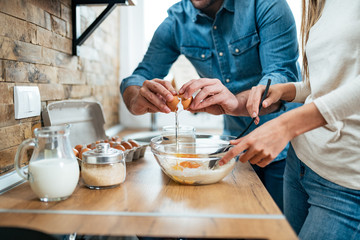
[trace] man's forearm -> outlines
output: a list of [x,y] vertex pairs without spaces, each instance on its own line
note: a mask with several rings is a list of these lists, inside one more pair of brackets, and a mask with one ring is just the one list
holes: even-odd
[[132,113],[131,107],[132,105],[131,103],[134,98],[139,94],[140,87],[138,86],[130,86],[126,88],[123,94],[123,100],[126,106],[131,113]]

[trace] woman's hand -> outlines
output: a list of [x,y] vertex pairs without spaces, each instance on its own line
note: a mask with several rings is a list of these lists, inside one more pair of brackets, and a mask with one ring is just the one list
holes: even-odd
[[[244,163],[248,161],[261,167],[264,167],[270,163],[286,146],[291,139],[297,135],[296,126],[291,119],[295,114],[301,114],[301,111],[290,111],[264,124],[247,135],[237,140],[231,141],[230,143],[237,146],[230,149],[226,155],[222,159],[219,164],[224,164],[239,154],[239,160]],[[262,104],[263,109],[265,112],[274,111],[279,105],[279,100],[292,100],[295,96],[296,90],[293,84],[276,84],[270,86],[268,93]],[[264,93],[266,86],[262,85],[257,86],[252,88],[247,99],[246,108],[250,116],[255,119],[255,124],[259,124],[259,107],[263,93]]]
[[245,137],[229,142],[235,146],[228,151],[220,161],[219,164],[222,165],[226,163],[236,156],[240,154],[239,160],[244,163],[244,162],[248,161],[253,164],[263,167],[269,164],[285,147],[290,140],[299,135],[306,132],[324,125],[327,123],[313,102],[287,112],[272,120],[265,123],[248,134]]
[[293,137],[293,136],[288,129],[286,122],[283,122],[280,117],[272,120],[255,129],[249,134],[239,139],[231,141],[230,143],[237,146],[235,146],[229,150],[219,163],[221,166],[236,156],[240,154],[239,161],[244,163],[248,161],[252,164],[255,164],[261,167],[265,167],[267,165],[285,148],[287,144]]
[[197,95],[194,98],[188,110],[191,112],[205,112],[216,115],[224,114],[235,115],[240,115],[239,111],[246,112],[245,105],[245,101],[241,104],[236,96],[229,91],[228,88],[223,85],[219,79],[214,79],[202,78],[192,80],[184,84],[179,91],[179,94],[183,94],[185,99],[190,98],[194,93],[198,91]]
[[[261,99],[266,87],[263,85],[253,86],[249,94],[248,100],[246,104],[246,107],[248,112],[251,117],[255,119],[254,123],[257,124],[259,123],[259,107]],[[270,86],[268,93],[263,102],[262,107],[265,109],[275,104],[278,105],[274,108],[278,108],[280,106],[279,101],[281,98],[283,94],[282,90],[284,90],[281,86],[281,84],[276,84]],[[274,112],[275,109],[270,110]]]

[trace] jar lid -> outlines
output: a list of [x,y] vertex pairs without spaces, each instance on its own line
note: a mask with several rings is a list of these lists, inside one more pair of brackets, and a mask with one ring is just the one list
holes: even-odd
[[110,147],[109,143],[98,143],[100,144],[96,144],[96,148],[94,150],[88,151],[83,153],[82,161],[85,163],[96,164],[104,164],[115,163],[123,161],[124,155],[123,151],[118,150]]

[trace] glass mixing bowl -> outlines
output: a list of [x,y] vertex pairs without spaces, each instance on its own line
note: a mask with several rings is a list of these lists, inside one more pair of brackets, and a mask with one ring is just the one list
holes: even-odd
[[164,173],[176,182],[183,184],[194,185],[212,184],[220,181],[232,171],[235,165],[235,159],[233,159],[223,166],[216,164],[214,168],[209,168],[209,162],[213,160],[220,160],[225,153],[215,156],[211,156],[210,154],[215,152],[219,149],[225,147],[230,143],[228,142],[236,137],[205,134],[196,134],[194,138],[178,136],[178,140],[177,143],[174,137],[158,136],[151,139],[150,146],[153,153],[159,165]]

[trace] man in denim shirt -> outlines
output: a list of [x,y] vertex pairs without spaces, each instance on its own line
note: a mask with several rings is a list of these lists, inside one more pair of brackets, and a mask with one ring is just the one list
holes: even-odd
[[[170,68],[180,54],[185,55],[194,66],[201,78],[190,82],[179,91],[189,98],[195,90],[200,90],[190,107],[190,112],[199,112],[204,111],[213,114],[224,114],[224,134],[236,136],[247,126],[251,119],[248,115],[245,107],[249,88],[260,84],[266,85],[268,79],[272,79],[272,84],[297,81],[299,73],[296,63],[298,56],[298,48],[295,22],[292,14],[285,0],[183,0],[168,9],[168,16],[157,29],[144,58],[131,76],[123,80],[120,88],[125,104],[131,113],[137,115],[153,112],[169,113],[170,109],[166,106],[166,101],[171,101],[176,93],[169,81],[160,80],[167,75]],[[287,147],[273,162],[264,168],[253,166],[266,187],[278,205],[282,210],[282,183]],[[285,103],[274,112],[260,116],[260,124],[272,119],[286,111],[295,107],[293,103]]]

